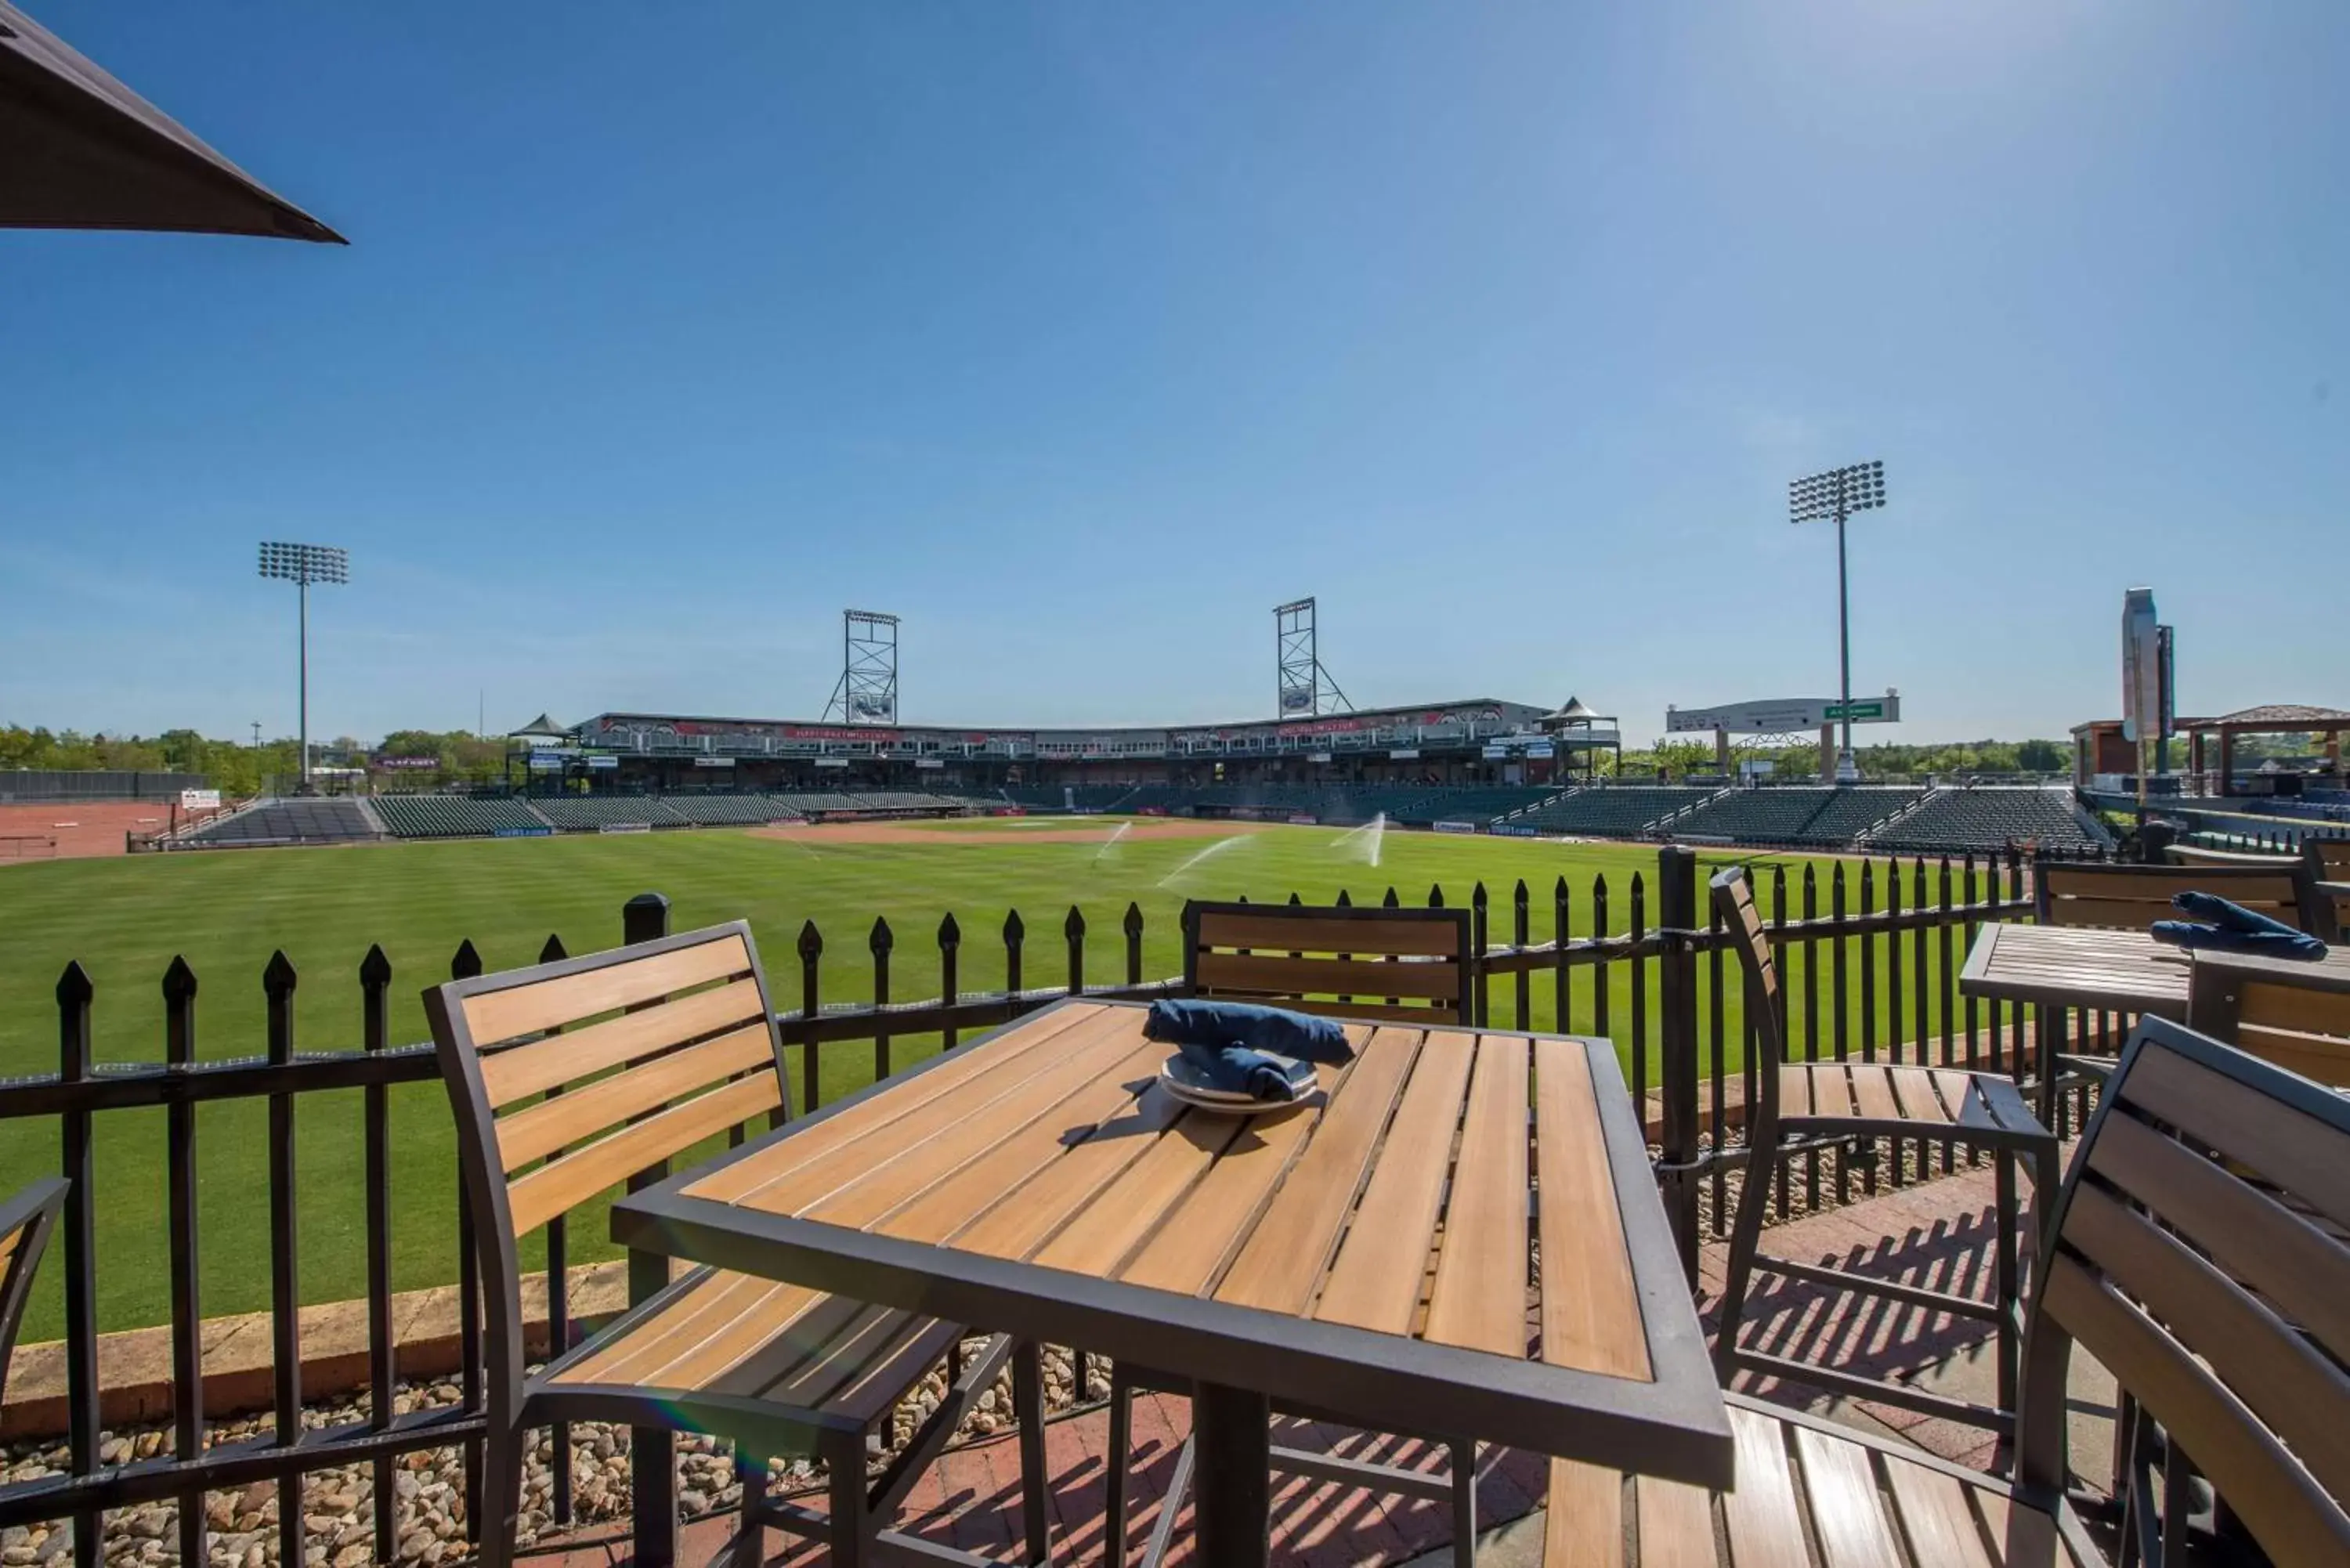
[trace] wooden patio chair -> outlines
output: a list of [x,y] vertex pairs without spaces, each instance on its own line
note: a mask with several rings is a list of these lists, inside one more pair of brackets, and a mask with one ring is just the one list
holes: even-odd
[[[441,985],[423,995],[455,1116],[465,1188],[482,1252],[489,1426],[480,1546],[486,1568],[506,1568],[513,1559],[525,1431],[556,1421],[588,1419],[724,1437],[734,1442],[743,1499],[737,1556],[761,1562],[765,1527],[828,1542],[833,1563],[862,1567],[879,1555],[970,1564],[985,1561],[882,1529],[1010,1355],[1022,1358],[1016,1390],[1035,1389],[1035,1347],[999,1336],[969,1363],[895,1463],[868,1485],[868,1437],[886,1429],[892,1409],[963,1337],[956,1324],[743,1274],[701,1267],[681,1274],[577,1345],[555,1347],[541,1371],[525,1372],[519,1242],[545,1223],[756,1116],[780,1122],[791,1108],[764,973],[746,923],[738,921],[592,955]],[[766,1461],[782,1454],[821,1458],[830,1473],[828,1513],[765,1497]],[[1041,1412],[1021,1395],[1023,1479],[1032,1521],[1042,1519]],[[1045,1561],[1045,1542],[1030,1540],[1031,1561]]]
[[2190,971],[2189,1023],[2196,1030],[2333,1089],[2350,1088],[2350,975],[2337,970],[2242,955],[2199,954]]
[[[2310,836],[2303,838],[2301,852],[2306,873],[2313,883],[2350,883],[2350,838]],[[2337,934],[2350,920],[2350,895],[2320,895],[2326,898]]]
[[[1773,951],[1743,867],[1731,867],[1712,877],[1710,890],[1746,975],[1746,1012],[1759,1048],[1758,1106],[1750,1110],[1748,1152],[1732,1232],[1715,1349],[1716,1368],[1725,1386],[1740,1367],[2007,1431],[2012,1426],[2022,1336],[2019,1292],[2020,1220],[2014,1167],[2027,1161],[2037,1210],[2057,1186],[2058,1146],[2010,1079],[1999,1073],[1857,1061],[1790,1061],[1781,1022],[1781,992]],[[1784,1164],[1804,1152],[1835,1146],[1872,1147],[1880,1137],[1982,1150],[1994,1158],[1996,1191],[1996,1300],[1991,1303],[1764,1254],[1759,1250],[1764,1213]],[[1988,1407],[1743,1346],[1739,1338],[1753,1272],[1758,1265],[1766,1272],[1994,1324],[1998,1405]]]
[[[1457,1028],[1472,1024],[1476,967],[1468,910],[1192,902],[1183,912],[1185,990],[1193,996],[1262,1002],[1326,1016]],[[1458,1438],[1404,1434],[1446,1449],[1447,1469],[1436,1473],[1274,1443],[1270,1450],[1272,1470],[1451,1505],[1455,1563],[1465,1568],[1474,1561],[1476,1444]],[[1139,1390],[1189,1392],[1188,1379],[1119,1363],[1111,1371],[1106,1537],[1110,1564],[1124,1563],[1133,1395]],[[1144,1560],[1145,1568],[1159,1568],[1191,1480],[1192,1449],[1188,1439],[1180,1449]],[[1346,1418],[1283,1403],[1274,1409],[1278,1417],[1351,1426]]]
[[68,1182],[57,1177],[40,1179],[0,1200],[0,1397],[4,1397],[16,1339],[27,1305],[33,1279],[68,1189]]
[[[2035,919],[2043,925],[2146,931],[2154,921],[2186,918],[2169,902],[2178,891],[2207,891],[2331,941],[2336,930],[2331,901],[2319,896],[2306,865],[2149,867],[2042,861],[2033,866]],[[2061,1031],[2048,1079],[2037,1086],[2034,1109],[2053,1127],[2059,1126],[2060,1096],[2103,1081],[2133,1020],[2123,1013],[2082,1014],[2076,1026],[2069,1018],[2046,1019]]]
[[2035,919],[2044,925],[2145,930],[2156,920],[2184,919],[2169,901],[2181,891],[2207,891],[2324,939],[2331,937],[2331,904],[2312,895],[2307,869],[2299,866],[2133,866],[2043,860],[2034,864]]
[[1473,951],[1468,909],[1289,906],[1194,901],[1184,910],[1184,990],[1195,997],[1268,1002],[1293,1010],[1330,1016],[1422,1024],[1472,1023],[1478,957]]
[[[2147,1019],[2135,1032],[2054,1202],[2029,1304],[2014,1477],[1999,1480],[1915,1449],[1732,1394],[1730,1415],[1738,1447],[1736,1491],[1719,1494],[1559,1460],[1552,1465],[1544,1560],[1553,1568],[1590,1564],[1824,1568],[1905,1563],[2019,1568],[2265,1560],[2280,1568],[2319,1568],[2350,1560],[2350,1244],[2308,1218],[2350,1221],[2350,1101],[2166,1020]],[[2115,1432],[2121,1486],[2095,1524],[2119,1540],[2109,1558],[2068,1489],[2066,1375],[2076,1345],[2115,1376],[2126,1413]],[[2226,1507],[2205,1514],[2187,1475],[2189,1461]],[[2217,1552],[2213,1531],[2247,1533],[2258,1549]]]

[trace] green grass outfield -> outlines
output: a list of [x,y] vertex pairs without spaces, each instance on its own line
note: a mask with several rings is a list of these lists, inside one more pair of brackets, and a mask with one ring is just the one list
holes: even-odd
[[[95,983],[94,1037],[100,1062],[161,1059],[161,976],[174,955],[184,955],[200,979],[197,1049],[203,1058],[258,1054],[264,1047],[261,971],[281,947],[298,971],[296,1049],[351,1050],[359,1044],[358,969],[370,943],[380,943],[393,966],[393,1039],[425,1037],[419,992],[446,976],[452,950],[469,937],[492,970],[534,961],[550,932],[577,953],[617,943],[622,901],[647,889],[670,896],[675,929],[744,916],[753,923],[783,1007],[797,1005],[796,933],[808,919],[825,932],[827,1000],[870,996],[867,933],[879,915],[895,929],[891,992],[900,1001],[935,992],[939,918],[952,909],[964,931],[960,976],[967,991],[1003,985],[1002,920],[1017,907],[1029,930],[1024,982],[1052,985],[1066,975],[1061,924],[1074,901],[1089,921],[1088,980],[1122,978],[1121,916],[1131,899],[1146,915],[1145,973],[1159,977],[1179,971],[1177,916],[1185,897],[1377,900],[1391,884],[1407,902],[1424,902],[1433,884],[1460,904],[1482,878],[1493,898],[1492,939],[1508,939],[1510,889],[1523,877],[1533,893],[1534,937],[1550,936],[1551,888],[1563,873],[1573,889],[1575,934],[1589,935],[1593,877],[1608,878],[1612,930],[1627,929],[1634,874],[1655,879],[1654,848],[1388,833],[1372,867],[1368,834],[1291,826],[1222,838],[1077,845],[1023,842],[1036,830],[1016,818],[988,826],[981,842],[941,832],[936,844],[856,846],[726,831],[303,848],[35,863],[0,870],[0,1075],[55,1073],[58,1062],[54,984],[68,960],[81,961]],[[160,1322],[168,1314],[162,1111],[100,1116],[96,1152],[100,1324],[110,1329]],[[209,1315],[259,1309],[268,1302],[265,1104],[207,1105],[198,1115],[203,1310]],[[301,1296],[315,1303],[359,1295],[365,1285],[359,1095],[304,1096],[299,1104]],[[412,1289],[454,1278],[455,1169],[447,1103],[435,1085],[394,1095],[392,1159],[395,1289]],[[57,1167],[53,1126],[0,1122],[0,1191]],[[869,1081],[872,1050],[854,1042],[826,1048],[821,1068],[827,1100]],[[60,1294],[54,1267],[46,1269],[26,1332],[36,1340],[58,1332]],[[580,1262],[610,1253],[600,1210],[574,1220],[571,1256]],[[1630,1044],[1630,966],[1615,965],[1611,1033]],[[1590,1027],[1591,974],[1576,971],[1572,1029]],[[1549,978],[1535,977],[1534,1026],[1553,1027]],[[900,1067],[937,1049],[934,1037],[893,1042]],[[1511,1022],[1511,981],[1494,981],[1494,1022]],[[1724,1000],[1735,1037],[1736,984]],[[1647,1050],[1657,1050],[1652,999]],[[1801,860],[1784,859],[1799,890]]]

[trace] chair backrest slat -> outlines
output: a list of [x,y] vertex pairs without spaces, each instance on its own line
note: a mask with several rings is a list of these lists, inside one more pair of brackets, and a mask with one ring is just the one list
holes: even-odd
[[[504,985],[463,998],[464,1015],[473,1039],[485,1045],[538,1033],[604,1013],[648,1002],[711,981],[742,973],[751,969],[748,932],[717,927],[724,935],[639,959],[625,959],[564,974]],[[567,964],[542,966],[560,970]]]
[[667,1043],[764,1018],[766,1001],[756,980],[746,978],[671,1000],[664,1008],[636,1012],[484,1056],[481,1064],[484,1087],[492,1106],[502,1106],[662,1048]]
[[[1708,883],[1714,906],[1745,977],[1747,987],[1746,1012],[1761,1048],[1761,1061],[1765,1064],[1783,1064],[1787,1060],[1779,1017],[1781,986],[1773,948],[1752,894],[1751,879],[1742,867],[1731,867],[1715,874]],[[1757,1073],[1762,1105],[1755,1111],[1750,1137],[1767,1137],[1764,1122],[1776,1122],[1780,1101],[1779,1073]]]
[[2341,1177],[2350,1167],[2350,1105],[2322,1088],[2172,1023],[2142,1022],[2112,1079],[2054,1209],[2041,1290],[2032,1308],[2019,1434],[2019,1478],[2033,1487],[2059,1486],[2064,1480],[2064,1372],[2074,1343],[2088,1351],[2207,1478],[2275,1563],[2286,1566],[2350,1561],[2350,1377],[2340,1363],[2350,1341],[2350,1251],[2336,1228],[2350,1199]]
[[2305,930],[2313,929],[2302,894],[2303,876],[2295,871],[2239,867],[2147,867],[2071,864],[2043,861],[2035,866],[2035,909],[2040,924],[2143,930],[2156,920],[2184,918],[2170,905],[2174,894],[2203,890]]
[[1412,1023],[1472,1023],[1476,971],[1468,910],[1193,903],[1184,914],[1186,988],[1192,995],[1268,1002],[1311,1013]]

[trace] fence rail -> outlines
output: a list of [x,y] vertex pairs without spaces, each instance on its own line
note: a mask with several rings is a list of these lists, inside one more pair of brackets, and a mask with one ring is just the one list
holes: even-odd
[[[99,1064],[90,1044],[97,988],[77,962],[57,981],[58,1072],[0,1083],[0,1123],[54,1120],[70,1189],[59,1224],[69,1476],[0,1486],[0,1527],[71,1518],[76,1568],[99,1568],[101,1510],[177,1499],[181,1562],[209,1561],[203,1493],[265,1479],[280,1483],[279,1560],[303,1561],[302,1476],[358,1462],[373,1465],[375,1552],[388,1561],[397,1539],[392,1465],[415,1449],[462,1448],[470,1529],[484,1432],[479,1280],[462,1203],[446,1272],[460,1283],[460,1404],[395,1416],[391,1279],[395,1200],[390,1093],[439,1077],[433,1048],[388,1037],[392,966],[379,946],[360,961],[359,1050],[306,1052],[297,1044],[297,972],[281,951],[265,970],[265,1048],[256,1055],[197,1059],[198,977],[179,959],[163,975],[162,1061]],[[1723,1229],[1726,1183],[1744,1157],[1734,1137],[1754,1085],[1749,997],[1725,934],[1702,897],[1692,851],[1672,846],[1619,890],[1599,876],[1580,895],[1560,876],[1546,893],[1548,934],[1536,938],[1537,893],[1522,879],[1497,902],[1480,883],[1468,899],[1477,952],[1476,1021],[1612,1036],[1648,1121],[1658,1177],[1691,1277],[1702,1231]],[[1783,863],[1758,869],[1771,937],[1783,960],[1782,1027],[1791,1055],[1978,1066],[2004,1062],[2000,1008],[1953,998],[1958,962],[1979,923],[2029,914],[2021,862],[2005,860],[1805,862],[1792,883]],[[988,987],[970,988],[976,953],[951,913],[927,935],[940,973],[936,994],[903,1001],[891,994],[898,933],[879,919],[849,949],[870,963],[870,987],[854,1000],[830,993],[826,935],[807,922],[775,972],[778,1031],[798,1055],[800,1111],[844,1093],[837,1051],[869,1043],[871,1078],[893,1072],[906,1043],[945,1048],[1066,995],[1141,999],[1174,993],[1180,981],[1145,978],[1145,915],[1130,903],[1103,942],[1077,907],[1034,939],[1016,910],[989,935]],[[162,1110],[173,1403],[171,1445],[155,1458],[115,1466],[99,1462],[96,1118]],[[207,1447],[203,1407],[198,1106],[260,1101],[268,1113],[267,1217],[274,1433]],[[296,1239],[297,1162],[304,1096],[358,1090],[360,1097],[369,1370],[368,1416],[355,1426],[304,1430]],[[1898,1150],[1891,1166],[1833,1152],[1804,1157],[1802,1201],[1908,1178]],[[547,1234],[550,1334],[567,1334],[567,1240],[559,1222]],[[623,941],[666,931],[667,900],[642,894],[622,910]],[[554,1441],[554,1517],[570,1520],[569,1441]],[[447,966],[453,979],[482,972],[478,951],[463,940]],[[1797,1200],[1783,1176],[1773,1207],[1790,1212]],[[1075,1357],[1078,1397],[1088,1396],[1087,1358]],[[564,957],[564,942],[548,937],[541,958]]]

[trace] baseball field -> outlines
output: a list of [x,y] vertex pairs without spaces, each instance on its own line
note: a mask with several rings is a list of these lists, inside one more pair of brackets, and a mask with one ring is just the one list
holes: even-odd
[[[425,1037],[420,991],[448,975],[452,950],[470,938],[491,970],[533,962],[551,933],[576,953],[616,944],[623,900],[650,889],[671,898],[673,929],[747,917],[785,1007],[797,1005],[795,939],[811,919],[824,934],[827,1001],[870,997],[868,936],[878,917],[892,928],[891,992],[899,1001],[936,992],[938,922],[951,910],[963,930],[960,983],[968,991],[1003,985],[1002,923],[1015,908],[1029,929],[1025,984],[1066,978],[1063,922],[1074,903],[1089,923],[1088,980],[1122,978],[1121,919],[1130,901],[1145,915],[1145,974],[1178,971],[1178,914],[1186,898],[1377,901],[1391,886],[1406,902],[1465,903],[1481,879],[1494,899],[1493,940],[1508,939],[1510,890],[1523,877],[1533,892],[1534,939],[1551,935],[1552,887],[1564,875],[1572,889],[1575,935],[1591,935],[1594,879],[1607,880],[1610,931],[1627,929],[1634,877],[1655,879],[1654,848],[1286,826],[1030,819],[417,843],[37,862],[0,868],[0,1075],[55,1073],[57,1065],[57,979],[78,960],[94,981],[93,1042],[101,1063],[161,1059],[161,975],[182,955],[199,977],[197,1054],[206,1059],[260,1054],[264,1042],[263,969],[280,949],[296,969],[296,1050],[353,1050],[359,1044],[359,964],[376,943],[393,965],[391,1031],[395,1042]],[[99,1116],[97,1159],[99,1317],[107,1329],[161,1322],[168,1313],[163,1113],[138,1110]],[[203,1106],[198,1123],[203,1309],[208,1315],[255,1309],[268,1302],[265,1107],[254,1101]],[[299,1105],[300,1288],[306,1302],[358,1295],[364,1281],[359,1094],[302,1096]],[[391,1178],[396,1289],[454,1278],[455,1168],[447,1105],[436,1085],[394,1093]],[[57,1167],[54,1122],[0,1123],[0,1191]],[[870,1080],[869,1047],[827,1046],[820,1066],[827,1100]],[[57,1271],[47,1270],[26,1332],[36,1339],[58,1331]],[[600,1211],[573,1221],[573,1259],[608,1253]],[[1631,1042],[1628,965],[1614,965],[1612,1024],[1620,1045]],[[1570,1028],[1589,1029],[1594,985],[1581,971]],[[937,1049],[934,1037],[893,1042],[898,1066]],[[1534,1028],[1555,1024],[1546,978],[1534,985]],[[1508,981],[1495,981],[1494,1022],[1509,1022]],[[1734,1040],[1739,998],[1733,983],[1723,1000]]]

